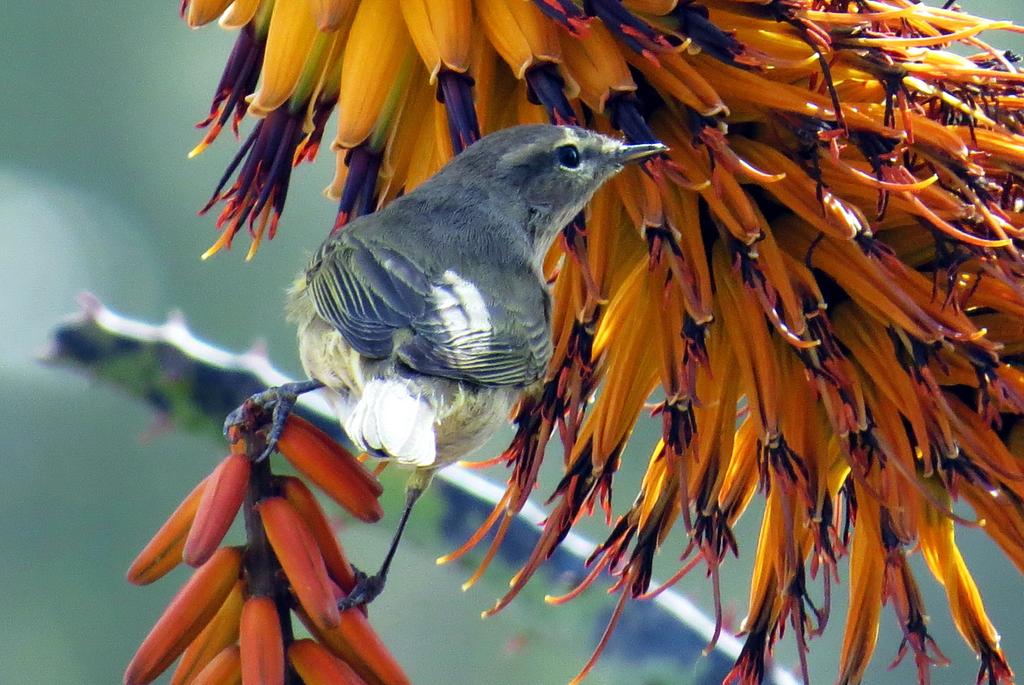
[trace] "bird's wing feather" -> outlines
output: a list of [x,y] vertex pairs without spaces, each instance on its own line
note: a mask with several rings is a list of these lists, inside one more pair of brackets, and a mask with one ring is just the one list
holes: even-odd
[[498,298],[466,281],[457,273],[448,270],[434,283],[429,308],[414,324],[415,335],[403,343],[396,352],[402,362],[421,373],[490,386],[527,385],[542,377],[550,355],[550,335],[547,311],[547,294],[533,277],[520,284],[506,283],[506,287],[517,291],[516,297]]
[[[429,274],[396,251],[352,237],[345,237],[328,252],[319,254],[306,278],[320,316],[332,324],[355,350],[367,357],[382,359],[394,354],[405,365],[422,374],[490,386],[527,385],[542,376],[550,353],[547,293],[531,274],[510,302],[500,300],[452,270]],[[412,335],[395,336],[404,329]]]
[[457,343],[448,339],[433,340],[430,336],[421,334],[413,337],[399,348],[398,356],[404,363],[422,373],[491,386],[526,385],[533,382],[543,374],[550,348],[543,342],[534,346],[529,345],[529,341],[523,338],[513,341],[509,338],[507,346],[496,346],[489,339],[463,340]]
[[356,240],[348,239],[329,245],[330,250],[321,250],[307,274],[307,282],[320,316],[332,324],[356,351],[370,358],[386,358],[393,353],[395,332],[410,326],[425,310],[431,286],[426,276],[417,266],[395,251],[377,246],[370,247]]

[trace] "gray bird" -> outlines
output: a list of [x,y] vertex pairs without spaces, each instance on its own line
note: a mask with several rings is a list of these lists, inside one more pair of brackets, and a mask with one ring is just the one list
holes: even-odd
[[331,392],[338,419],[353,442],[371,455],[415,468],[407,487],[406,505],[391,547],[378,575],[360,575],[359,587],[343,602],[343,608],[369,602],[379,593],[411,508],[437,469],[467,456],[507,423],[510,409],[518,395],[541,381],[551,354],[549,294],[541,262],[561,229],[580,212],[596,190],[629,162],[646,159],[668,149],[657,143],[632,145],[579,127],[528,125],[499,130],[471,145],[423,184],[375,213],[358,218],[325,241],[289,293],[289,318],[297,325],[301,362],[311,381],[286,388],[286,395],[324,386]]

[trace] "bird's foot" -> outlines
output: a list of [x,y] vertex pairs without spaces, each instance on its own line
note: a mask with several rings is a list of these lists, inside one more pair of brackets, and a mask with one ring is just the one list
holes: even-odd
[[371,576],[354,568],[356,583],[346,597],[338,602],[338,608],[342,611],[352,608],[365,606],[378,597],[383,591],[388,571],[393,560],[413,507],[432,477],[434,469],[421,469],[414,473],[406,490],[406,502],[396,530],[379,571]]
[[384,589],[386,578],[386,573],[382,572],[373,575],[369,575],[354,568],[356,584],[344,599],[338,601],[338,607],[341,612],[353,608],[365,606],[378,597]]
[[232,429],[238,429],[245,433],[251,433],[259,430],[268,423],[268,410],[270,428],[267,434],[265,448],[254,460],[261,461],[267,458],[273,452],[282,433],[286,422],[300,395],[324,387],[320,381],[314,380],[287,383],[252,395],[226,417],[223,428],[224,434],[230,436]]

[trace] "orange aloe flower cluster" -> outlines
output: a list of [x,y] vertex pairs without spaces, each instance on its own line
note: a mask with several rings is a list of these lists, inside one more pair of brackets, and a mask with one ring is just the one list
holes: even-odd
[[[333,111],[338,114],[331,144],[338,166],[326,194],[340,203],[335,229],[417,185],[479,135],[518,123],[549,121],[581,124],[637,142],[664,141],[671,152],[639,169],[627,169],[596,196],[582,220],[572,222],[545,264],[553,282],[555,351],[542,392],[523,398],[516,412],[517,437],[500,459],[512,469],[507,494],[481,531],[449,558],[458,557],[496,527],[495,546],[534,488],[545,445],[556,434],[564,447],[564,468],[540,542],[493,612],[514,598],[579,518],[602,508],[612,531],[594,555],[587,585],[607,570],[624,602],[652,595],[652,560],[674,526],[688,533],[678,577],[702,564],[717,590],[720,566],[741,547],[732,529],[756,493],[766,501],[744,631],[747,640],[729,682],[758,683],[776,640],[788,625],[804,656],[808,640],[825,629],[831,585],[847,567],[850,606],[839,663],[839,683],[859,683],[874,650],[881,611],[888,604],[924,682],[941,657],[930,636],[910,555],[918,549],[947,595],[952,619],[980,660],[980,681],[1009,682],[1013,676],[954,537],[958,525],[979,526],[1024,571],[1024,76],[1017,57],[982,40],[991,30],[1021,31],[1009,23],[903,0],[185,0],[182,11],[192,27],[219,18],[238,38],[215,97],[202,150],[224,125],[250,116],[256,123],[206,208],[221,204],[216,252],[247,227],[255,247],[275,232],[294,166],[315,156]],[[635,424],[653,398],[663,427],[639,491],[625,511],[612,506],[612,485]]]
[[[262,432],[243,434],[235,429],[231,453],[184,500],[130,566],[128,581],[141,585],[154,582],[183,562],[197,569],[171,601],[137,651],[125,673],[125,685],[143,685],[153,681],[177,659],[172,685],[224,685],[235,683],[278,685],[295,681],[293,674],[309,685],[406,685],[408,679],[370,626],[364,612],[357,608],[339,612],[337,604],[356,583],[355,574],[315,496],[299,477],[273,475],[267,461],[254,461],[252,455],[261,453]],[[277,447],[292,466],[358,519],[375,522],[383,515],[377,501],[382,488],[357,460],[309,422],[292,415]],[[247,542],[241,547],[219,546],[241,508],[244,514]],[[296,639],[291,616],[293,612],[313,638]]]

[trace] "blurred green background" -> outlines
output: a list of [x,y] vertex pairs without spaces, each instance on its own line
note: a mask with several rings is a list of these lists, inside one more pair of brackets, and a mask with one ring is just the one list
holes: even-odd
[[[197,257],[215,238],[212,217],[195,217],[236,147],[227,135],[196,161],[184,158],[199,136],[190,124],[203,116],[233,38],[214,27],[192,33],[178,20],[175,3],[8,3],[0,7],[1,43],[0,270],[7,285],[0,300],[0,431],[3,459],[3,496],[0,500],[0,613],[0,683],[113,683],[183,576],[182,572],[142,590],[122,580],[127,564],[171,509],[222,454],[223,447],[207,437],[156,430],[151,410],[116,391],[35,361],[51,328],[75,307],[75,293],[91,290],[116,310],[156,322],[178,307],[199,336],[239,351],[260,339],[285,372],[298,373],[292,334],[282,314],[283,290],[333,221],[334,207],[319,195],[334,170],[330,154],[297,172],[280,236],[248,264],[239,249],[203,263]],[[373,608],[373,622],[417,683],[562,683],[572,676],[598,638],[591,620],[579,620],[571,607],[549,608],[541,602],[546,577],[505,614],[481,623],[478,616],[504,584],[509,569],[493,569],[489,585],[464,595],[458,590],[467,568],[437,568],[432,560],[449,548],[421,541],[402,549],[388,591]],[[988,540],[974,530],[958,534],[1012,665],[1024,669],[1024,628],[1020,621],[1021,578]],[[977,665],[952,628],[942,591],[916,560],[931,619],[931,630],[954,665],[934,672],[933,683],[973,683]],[[744,615],[758,514],[750,511],[740,532],[742,558],[724,566],[725,601],[734,628]],[[835,591],[832,623],[825,636],[812,643],[812,682],[834,681],[845,609],[846,582]],[[901,637],[887,612],[868,683],[907,683],[914,679],[912,659],[887,672]],[[373,568],[381,557],[396,512],[381,527],[350,526],[343,537],[357,563]],[[633,682],[627,644],[618,646],[587,682]],[[964,2],[968,11],[1024,21],[1020,2]],[[700,605],[710,606],[709,586],[698,572],[679,586]],[[642,469],[651,440],[641,432],[625,461]],[[662,556],[662,576],[667,575],[682,541],[674,538]],[[1024,50],[1019,34],[987,36],[1002,47]],[[788,635],[778,650],[780,664],[795,666],[795,652]],[[632,480],[625,474],[615,505],[628,506]]]

